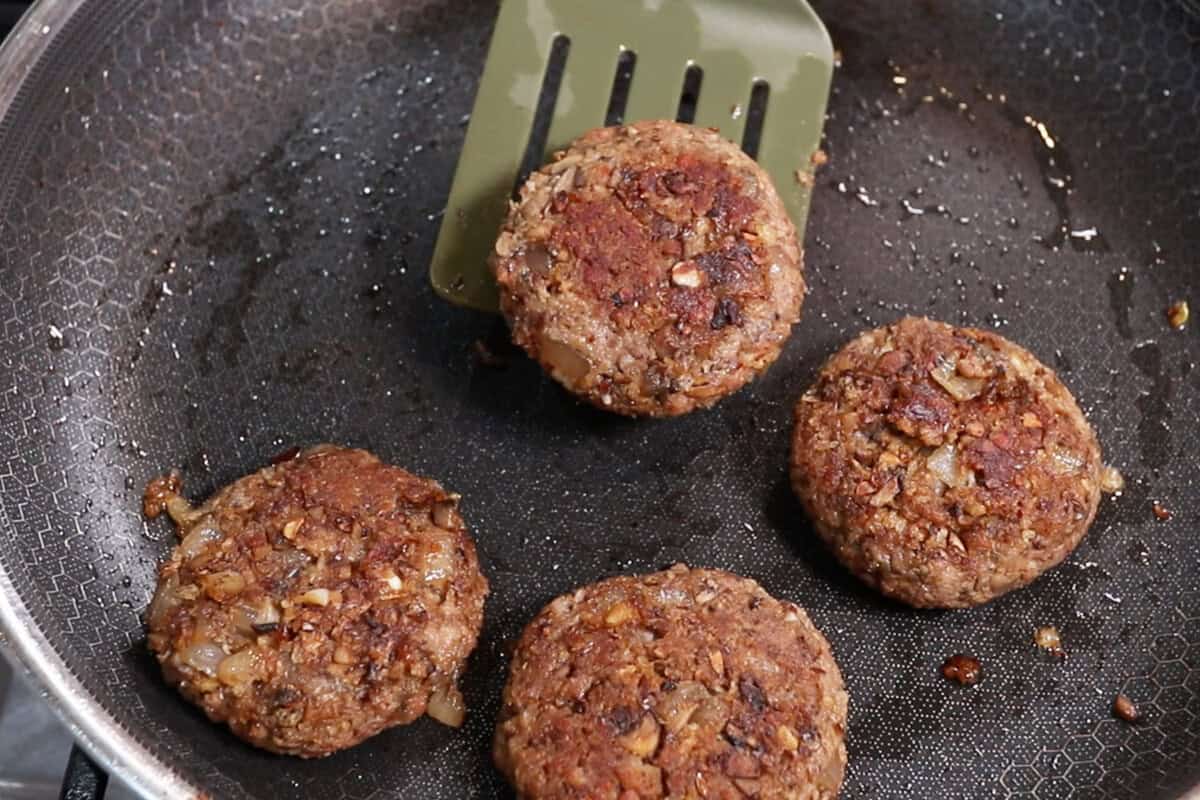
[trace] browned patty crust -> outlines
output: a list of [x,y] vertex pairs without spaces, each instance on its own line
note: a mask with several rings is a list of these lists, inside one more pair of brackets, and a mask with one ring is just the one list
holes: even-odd
[[713,131],[666,120],[591,130],[525,182],[519,202],[512,204],[490,260],[500,288],[501,306],[516,341],[566,388],[600,407],[628,415],[670,416],[707,406],[744,385],[774,361],[799,315],[805,287],[795,229],[767,175],[742,150]]
[[1064,559],[1084,536],[1099,506],[1102,463],[1098,440],[1073,398],[1054,373],[1024,349],[995,334],[918,318],[909,318],[859,336],[831,358],[796,406],[791,468],[791,480],[818,532],[845,566],[885,594],[918,607],[962,607],[982,603],[1029,582]]
[[844,772],[847,695],[827,641],[798,606],[772,598],[755,582],[726,572],[675,566],[661,573],[611,578],[553,600],[525,629],[514,654],[494,743],[495,760],[523,800],[637,800],[641,798],[793,798],[797,800],[828,800],[837,796]]
[[183,539],[160,570],[159,587],[148,613],[149,641],[167,680],[215,721],[224,722],[245,741],[274,752],[309,757],[323,756],[426,713],[448,724],[461,723],[462,701],[455,682],[479,635],[488,584],[479,570],[475,547],[457,511],[457,499],[434,482],[386,464],[365,451],[322,445],[236,481],[195,510],[179,495],[179,479],[156,480],[146,492],[146,510],[151,516],[168,509]]

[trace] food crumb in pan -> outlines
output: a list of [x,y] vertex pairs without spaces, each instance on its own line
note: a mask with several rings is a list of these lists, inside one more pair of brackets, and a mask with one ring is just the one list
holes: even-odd
[[1137,708],[1129,697],[1120,692],[1114,699],[1113,708],[1114,715],[1123,721],[1131,723],[1135,722],[1140,718],[1140,714]]
[[1152,506],[1153,515],[1160,521],[1169,521],[1173,516],[1171,511],[1165,507],[1160,502],[1155,501]]
[[817,170],[826,164],[829,160],[828,154],[822,149],[818,148],[811,156],[808,168],[801,167],[796,170],[794,174],[795,179],[798,184],[808,187],[812,187],[815,183],[815,175]]
[[1183,328],[1189,320],[1189,308],[1187,300],[1181,300],[1173,303],[1167,308],[1166,313],[1167,319],[1171,327],[1178,330]]
[[981,662],[976,658],[963,654],[955,654],[946,659],[941,668],[942,675],[948,680],[954,681],[965,686],[976,684],[981,677]]
[[143,495],[143,514],[150,519],[156,518],[167,510],[167,504],[171,498],[178,495],[182,489],[182,482],[180,473],[174,470],[169,473],[152,479],[147,485]]
[[1125,486],[1125,480],[1122,474],[1114,467],[1109,465],[1105,465],[1100,474],[1100,488],[1102,492],[1109,494],[1120,494],[1123,490]]
[[1065,654],[1062,648],[1061,637],[1057,627],[1047,625],[1037,628],[1034,634],[1034,641],[1037,646],[1045,650],[1055,657],[1061,657]]

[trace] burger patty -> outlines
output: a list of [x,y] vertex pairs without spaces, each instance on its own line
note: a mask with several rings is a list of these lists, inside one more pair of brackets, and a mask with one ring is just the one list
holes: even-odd
[[891,597],[918,607],[961,607],[982,603],[1029,582],[1064,559],[1076,547],[1094,518],[1101,494],[1101,453],[1096,437],[1074,399],[1053,372],[1024,349],[995,334],[918,318],[909,318],[859,336],[831,358],[797,404],[791,462],[791,481],[819,533],[840,561],[861,578]]
[[145,513],[152,517],[167,510],[178,525],[182,539],[160,571],[158,588],[148,613],[149,642],[167,681],[210,716],[250,743],[275,752],[308,757],[323,756],[355,744],[391,726],[408,723],[425,713],[451,725],[460,724],[464,710],[456,681],[478,637],[488,585],[479,568],[474,545],[457,510],[457,498],[434,482],[385,464],[366,451],[320,445],[237,481],[196,509],[180,496],[180,480],[174,475],[152,482],[145,495]]
[[795,229],[767,175],[742,150],[713,131],[666,120],[591,130],[526,181],[501,230],[490,260],[513,339],[569,390],[600,407],[628,415],[670,416],[707,406],[744,385],[775,360],[799,315],[805,287]]
[[827,641],[798,606],[772,598],[756,582],[724,572],[675,566],[661,573],[610,578],[553,600],[526,628],[515,650],[494,743],[495,761],[524,800],[753,797],[825,800],[836,797],[847,761],[843,742],[848,699]]

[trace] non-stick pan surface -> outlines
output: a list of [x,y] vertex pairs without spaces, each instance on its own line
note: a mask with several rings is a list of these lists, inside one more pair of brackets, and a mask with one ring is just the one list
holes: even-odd
[[[714,410],[666,422],[626,421],[577,405],[525,359],[506,350],[500,321],[437,302],[424,277],[495,8],[462,0],[67,0],[45,3],[8,51],[0,81],[0,586],[7,635],[94,752],[148,793],[196,791],[228,797],[507,797],[488,752],[509,647],[526,621],[554,595],[612,573],[650,570],[679,560],[734,570],[807,607],[831,640],[852,694],[846,798],[1174,798],[1200,781],[1200,606],[1198,325],[1171,331],[1162,312],[1175,299],[1200,303],[1200,24],[1172,1],[820,3],[841,54],[806,248],[812,294],[787,352],[765,377]],[[480,646],[464,680],[471,715],[459,732],[425,720],[319,762],[275,757],[243,745],[168,690],[146,651],[141,617],[173,533],[139,517],[141,486],[168,467],[183,467],[188,493],[200,498],[292,445],[327,441],[363,446],[459,491],[493,589]],[[1030,587],[977,610],[923,614],[884,601],[846,576],[818,546],[785,481],[791,405],[825,357],[854,333],[908,312],[998,329],[1056,367],[1092,418],[1108,457],[1129,479],[1124,496],[1105,501],[1091,533],[1070,561]],[[955,651],[980,657],[985,677],[973,690],[945,682],[937,667]],[[1032,646],[1032,630],[1048,623],[1060,628],[1068,657],[1057,661]],[[1116,693],[1129,694],[1145,717],[1134,726],[1111,717]],[[482,364],[472,344],[481,339],[509,365]]]

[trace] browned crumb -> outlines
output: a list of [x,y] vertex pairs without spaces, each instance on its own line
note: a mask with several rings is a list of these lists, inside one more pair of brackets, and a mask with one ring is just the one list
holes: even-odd
[[1177,329],[1182,329],[1189,319],[1189,307],[1186,300],[1180,300],[1173,303],[1167,308],[1166,313],[1167,319],[1171,327]]
[[1057,628],[1053,626],[1041,626],[1034,633],[1034,641],[1037,646],[1045,650],[1054,656],[1059,657],[1063,656],[1064,652],[1062,648],[1061,637]]
[[1115,699],[1113,705],[1113,713],[1120,719],[1126,722],[1132,723],[1137,721],[1140,717],[1139,711],[1131,700],[1125,694],[1118,694]]
[[835,68],[841,68],[843,64],[843,52],[839,49],[835,49],[833,53],[833,63]]
[[942,665],[941,670],[943,677],[963,685],[973,685],[978,682],[981,675],[981,664],[978,659],[964,654],[955,654],[947,659]]
[[827,152],[819,148],[813,152],[810,161],[809,168],[800,168],[795,171],[794,177],[797,183],[806,187],[812,187],[815,183],[815,176],[816,170],[828,163],[829,159]]
[[154,478],[147,484],[143,497],[143,513],[147,518],[152,519],[156,518],[166,510],[168,501],[179,494],[182,488],[181,474],[176,470],[172,470],[169,474]]
[[1172,512],[1156,501],[1152,504],[1152,510],[1156,518],[1161,521],[1168,521],[1173,517]]

